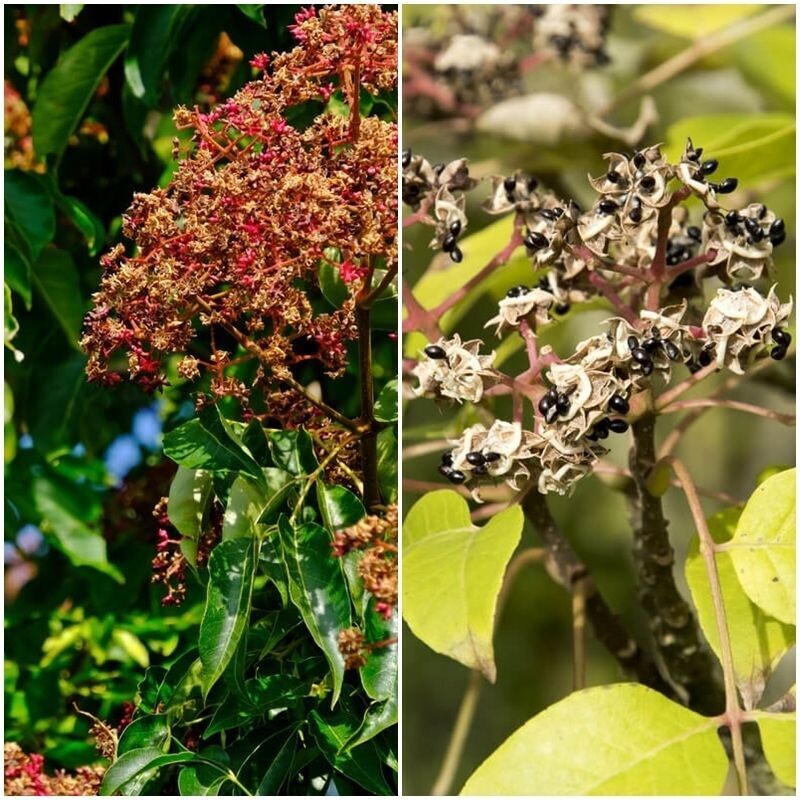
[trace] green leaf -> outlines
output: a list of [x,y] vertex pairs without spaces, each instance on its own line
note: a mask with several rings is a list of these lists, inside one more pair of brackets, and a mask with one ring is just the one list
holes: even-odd
[[722,547],[730,553],[737,575],[744,590],[752,601],[768,614],[786,623],[795,624],[796,583],[795,566],[795,495],[796,468],[773,475],[755,489],[741,515],[733,539]]
[[146,647],[139,638],[130,631],[120,628],[115,628],[111,633],[111,643],[115,645],[133,661],[146,670],[149,665],[149,652]]
[[16,336],[19,330],[19,324],[13,313],[13,301],[11,291],[7,283],[4,283],[4,342],[6,346],[13,350],[11,343]]
[[179,763],[184,763],[197,760],[197,755],[191,752],[164,754],[158,747],[147,747],[132,750],[124,754],[111,765],[105,774],[100,790],[100,796],[110,796],[118,793],[126,795],[138,796],[148,781],[152,779],[161,767]]
[[121,584],[126,580],[118,569],[108,562],[105,541],[101,533],[90,528],[83,518],[85,511],[81,504],[81,498],[65,482],[55,477],[35,476],[33,480],[33,494],[38,512],[42,515],[41,528],[48,538],[74,565],[90,567],[108,575]]
[[393,422],[397,420],[398,414],[398,387],[397,378],[393,378],[384,387],[380,393],[375,404],[374,411],[374,415],[377,420],[383,422]]
[[246,537],[253,537],[256,533],[256,527],[269,498],[261,487],[256,485],[250,480],[243,476],[238,476],[232,485],[229,494],[223,521],[223,540]]
[[789,786],[796,786],[796,713],[773,713],[759,712],[756,718],[760,732],[764,753],[773,772],[778,779]]
[[334,532],[342,528],[356,524],[367,514],[360,499],[352,492],[345,487],[336,485],[329,485],[320,480],[316,480],[316,487],[318,503],[324,524],[330,531]]
[[[730,553],[718,552],[716,559],[728,625],[736,682],[747,709],[754,708],[763,694],[767,679],[780,659],[795,642],[794,628],[770,617],[749,599],[739,583]],[[713,601],[703,556],[699,553],[699,540],[694,538],[686,562],[686,578],[704,635],[717,656],[721,659],[721,653]],[[708,520],[708,526],[714,542],[721,544],[731,539],[741,513],[739,509],[731,508],[717,513]]]
[[269,432],[268,437],[271,453],[276,466],[294,475],[308,474],[314,471],[318,465],[311,438],[303,428],[296,430],[273,430]]
[[297,738],[293,733],[284,743],[271,762],[260,783],[256,792],[256,796],[277,796],[289,775],[297,746]]
[[67,251],[48,247],[32,266],[33,280],[39,295],[43,298],[58,321],[72,346],[78,349],[84,310],[84,306],[77,269],[71,256]]
[[84,7],[84,4],[60,4],[60,17],[70,24],[80,13]]
[[34,148],[38,155],[60,154],[66,146],[69,138],[83,116],[103,77],[127,44],[130,29],[128,25],[111,25],[92,30],[64,53],[56,67],[47,74],[40,87],[32,113]]
[[691,137],[696,146],[703,146],[704,154],[719,160],[718,174],[722,177],[737,176],[740,187],[747,187],[795,174],[794,155],[795,149],[796,127],[794,115],[779,113],[763,114],[723,114],[698,116],[685,118],[674,124],[667,130],[665,154],[672,158],[678,158],[683,151],[687,138]]
[[28,254],[33,262],[37,259],[45,246],[52,241],[55,234],[55,213],[52,199],[41,178],[32,173],[19,170],[6,170],[4,180],[4,196],[6,221],[15,227],[22,237],[29,250]]
[[752,85],[775,95],[783,104],[786,109],[792,111],[795,105],[796,85],[795,70],[785,69],[785,65],[795,61],[796,49],[796,33],[794,24],[786,24],[762,31],[734,45],[732,49],[736,57],[737,66]]
[[138,8],[130,34],[130,38],[124,62],[125,78],[135,97],[150,106],[156,105],[159,99],[161,82],[165,64],[173,50],[181,45],[179,32],[183,24],[196,10],[190,5],[182,4],[172,5],[142,5]]
[[224,540],[214,548],[209,559],[209,579],[206,604],[200,627],[199,642],[200,656],[202,663],[202,689],[205,698],[224,671],[232,657],[249,620],[253,583],[260,541],[256,538]]
[[[396,643],[373,650],[367,658],[367,662],[360,670],[362,684],[369,697],[375,700],[386,700],[397,693],[398,662],[398,648]],[[372,643],[398,638],[398,616],[394,613],[387,621],[375,609],[375,597],[369,597],[364,618],[364,634],[367,642]]]
[[289,591],[292,602],[299,611],[312,637],[325,655],[331,670],[333,689],[331,706],[335,705],[341,691],[344,675],[344,661],[338,646],[338,635],[342,630],[351,626],[352,622],[350,603],[341,564],[331,553],[331,540],[325,529],[313,523],[308,523],[293,527],[286,516],[282,516],[278,523],[281,549],[289,580]]
[[351,714],[341,710],[329,713],[324,717],[313,709],[309,717],[313,736],[326,759],[338,770],[375,795],[392,795],[391,791],[384,779],[381,770],[381,761],[371,741],[360,747],[347,749],[346,744],[352,737],[360,722]]
[[178,464],[189,469],[205,469],[210,471],[231,472],[240,471],[252,476],[260,481],[264,481],[262,469],[247,450],[237,442],[230,428],[216,407],[209,407],[202,412],[200,418],[191,420],[165,434],[163,441],[164,453]]
[[427,494],[412,506],[403,525],[403,616],[414,634],[433,650],[448,656],[473,669],[479,669],[493,683],[497,675],[492,641],[497,601],[507,564],[519,542],[523,525],[523,515],[520,506],[513,506],[496,515],[482,528],[472,524],[467,502],[453,490],[439,490]]
[[181,796],[218,796],[221,785],[228,779],[224,774],[220,774],[220,770],[211,768],[206,765],[199,765],[195,767],[183,767],[178,776],[178,787]]
[[166,715],[160,714],[154,715],[147,715],[139,717],[125,727],[120,737],[118,745],[118,754],[121,755],[135,749],[146,748],[157,748],[163,752],[169,747],[170,730]]
[[762,6],[752,4],[728,5],[699,4],[693,6],[691,15],[686,13],[686,9],[676,5],[647,5],[635,6],[633,13],[634,18],[654,29],[677,36],[692,39],[700,39],[730,26],[758,12]]
[[386,428],[379,433],[377,439],[378,463],[378,476],[381,493],[386,503],[393,503],[397,501],[398,493],[398,450],[396,432],[391,428]]
[[86,205],[76,198],[64,195],[59,192],[56,196],[56,201],[60,210],[69,218],[85,238],[90,255],[95,256],[104,245],[106,233],[102,222]]
[[341,277],[336,264],[331,262],[326,259],[322,259],[319,264],[318,273],[318,278],[321,292],[327,301],[335,308],[340,308],[349,297],[350,292],[347,286]]
[[7,238],[4,242],[4,276],[6,284],[20,295],[27,309],[30,310],[32,297],[31,276],[31,270],[30,263]]
[[720,794],[728,769],[728,758],[716,732],[717,722],[712,718],[705,718],[669,700],[659,693],[639,684],[617,684],[590,688],[572,694],[541,712],[514,733],[477,768],[460,791],[462,795],[712,795]]
[[[246,16],[255,22],[263,28],[267,28],[267,24],[264,18],[263,12],[264,4],[237,4],[237,8]],[[259,794],[263,794],[260,791]]]
[[170,521],[182,536],[197,540],[202,530],[203,517],[212,492],[212,475],[206,470],[193,470],[180,466],[177,471],[170,487],[167,511]]
[[372,739],[383,731],[398,723],[398,698],[396,693],[383,702],[373,703],[366,711],[361,725],[346,744],[347,748],[355,747]]

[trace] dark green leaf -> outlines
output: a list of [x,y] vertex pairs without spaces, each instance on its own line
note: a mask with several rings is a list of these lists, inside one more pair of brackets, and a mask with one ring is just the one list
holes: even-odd
[[191,470],[184,467],[179,467],[170,487],[168,503],[168,515],[171,523],[183,536],[195,540],[199,537],[202,527],[203,517],[211,495],[212,485],[211,474],[204,470]]
[[333,682],[332,705],[336,703],[340,693],[344,676],[344,661],[338,647],[338,633],[352,624],[351,610],[345,581],[340,562],[331,556],[331,540],[325,529],[313,523],[293,527],[286,516],[279,518],[280,545],[289,580],[289,590],[292,601],[300,612],[313,639],[322,650],[330,666]]
[[261,675],[246,682],[248,696],[252,704],[263,712],[273,709],[282,708],[296,701],[300,698],[308,694],[310,686],[307,682],[289,675],[276,674],[272,675]]
[[263,28],[267,27],[263,12],[264,4],[237,4],[237,8],[246,16],[255,22]]
[[146,747],[129,751],[114,762],[105,774],[100,790],[100,796],[110,796],[117,793],[134,796],[139,795],[147,782],[154,776],[159,768],[178,763],[184,763],[197,760],[197,755],[191,752],[164,755],[158,747]]
[[347,743],[347,747],[356,747],[372,739],[383,731],[396,724],[398,720],[398,698],[395,692],[386,701],[374,703],[366,710],[361,726]]
[[178,787],[181,796],[215,796],[219,794],[220,787],[226,780],[226,776],[218,770],[205,765],[183,767],[178,776]]
[[274,462],[276,466],[295,475],[311,473],[318,465],[311,438],[303,428],[296,430],[269,430],[268,439]]
[[132,750],[144,748],[157,748],[163,752],[167,749],[170,737],[170,729],[165,715],[158,714],[139,717],[126,726],[119,740],[117,753],[121,755]]
[[397,420],[398,412],[398,388],[397,379],[393,378],[384,387],[378,397],[374,409],[374,416],[378,421],[387,422],[393,422]]
[[247,451],[238,443],[216,407],[211,407],[204,410],[199,419],[194,419],[165,434],[163,444],[164,453],[178,464],[190,469],[206,469],[212,471],[241,471],[263,482],[263,476],[261,468]]
[[397,441],[394,429],[388,428],[379,433],[377,441],[378,451],[378,476],[382,495],[387,502],[392,503],[397,501],[398,463]]
[[70,136],[78,124],[106,72],[127,44],[130,29],[128,25],[111,25],[92,30],[65,53],[56,67],[47,74],[39,90],[32,114],[34,145],[38,155],[43,156],[51,153],[60,154],[64,149]]
[[4,342],[7,347],[13,348],[12,342],[19,330],[19,324],[13,313],[13,301],[11,291],[7,283],[4,283]]
[[[385,700],[393,696],[397,690],[397,680],[398,660],[397,645],[396,641],[391,645],[374,649],[370,654],[365,665],[360,670],[362,685],[369,696],[375,700]],[[368,595],[367,608],[364,614],[364,633],[366,640],[370,643],[380,642],[391,639],[398,639],[397,615],[395,612],[387,621],[375,609],[376,599]]]
[[5,170],[4,189],[5,214],[7,222],[14,226],[24,240],[29,250],[28,254],[33,262],[38,258],[43,249],[55,236],[55,215],[53,201],[41,178],[33,173],[16,170]]
[[353,493],[345,487],[336,485],[328,485],[318,479],[316,486],[318,503],[324,524],[329,530],[333,531],[356,524],[365,516],[366,512],[360,499]]
[[267,438],[263,427],[257,419],[253,419],[245,428],[241,438],[242,443],[252,455],[259,464],[264,467],[272,467],[272,462],[269,450]]
[[102,222],[86,205],[76,198],[57,193],[56,201],[59,208],[73,223],[85,238],[90,255],[95,256],[104,245],[106,233]]
[[268,488],[267,492],[268,498],[258,521],[261,524],[272,524],[276,523],[279,515],[284,508],[284,504],[296,485],[297,481],[284,471],[276,468],[265,468],[264,473]]
[[213,549],[209,561],[209,580],[206,604],[200,628],[199,643],[202,666],[202,688],[205,697],[220,677],[230,661],[249,620],[253,582],[258,555],[259,544],[258,539],[233,539],[222,542]]
[[77,349],[81,331],[84,308],[77,269],[70,254],[66,250],[47,248],[33,265],[33,276],[34,284],[39,294],[45,301],[63,329],[71,345]]
[[340,308],[349,297],[350,293],[345,283],[342,279],[336,264],[324,259],[319,263],[318,276],[321,291],[326,300],[335,308]]
[[4,278],[9,287],[19,294],[28,310],[31,308],[32,289],[31,284],[31,270],[30,263],[7,238],[4,242]]
[[258,787],[256,794],[260,796],[273,796],[278,795],[290,772],[297,744],[296,738],[293,734],[283,744],[264,775]]

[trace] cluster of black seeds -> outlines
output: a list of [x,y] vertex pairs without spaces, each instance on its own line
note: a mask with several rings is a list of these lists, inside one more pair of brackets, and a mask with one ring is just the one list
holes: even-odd
[[776,344],[769,355],[775,360],[781,360],[785,357],[792,340],[791,335],[784,329],[777,327],[772,330],[771,335],[772,339]]
[[767,207],[761,204],[757,218],[742,215],[733,210],[727,213],[725,217],[725,226],[735,235],[746,236],[747,242],[751,244],[760,242],[768,238],[773,246],[777,246],[783,243],[786,237],[785,230],[785,221],[781,218],[776,218],[769,225],[761,222],[767,214]]
[[[719,162],[715,159],[710,159],[702,162],[700,161],[703,151],[702,147],[690,149],[686,154],[687,159],[691,162],[695,163],[696,167],[692,175],[693,179],[699,182],[705,182],[707,177],[714,173],[717,169]],[[708,182],[709,187],[717,193],[722,194],[726,194],[734,192],[738,185],[738,178],[729,177],[724,179],[719,183]]]
[[[500,458],[500,454],[493,452],[472,451],[466,455],[466,459],[472,468],[470,472],[471,476],[483,476],[487,474],[488,470],[488,465]],[[447,451],[442,455],[440,464],[438,468],[439,472],[452,483],[458,485],[465,483],[469,477],[463,471],[453,468],[453,457],[451,452]]]
[[462,231],[462,225],[460,220],[454,220],[450,225],[447,233],[442,242],[442,248],[443,252],[448,253],[453,262],[460,263],[463,259],[463,253],[457,244],[457,240]]

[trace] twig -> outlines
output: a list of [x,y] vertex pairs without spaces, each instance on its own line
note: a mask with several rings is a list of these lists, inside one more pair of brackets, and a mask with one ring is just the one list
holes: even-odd
[[793,426],[797,423],[795,415],[781,413],[756,405],[733,400],[710,398],[702,398],[679,401],[659,409],[659,414],[675,413],[686,409],[707,408],[726,408],[768,418],[789,426]]
[[660,395],[656,401],[656,409],[659,411],[672,403],[675,399],[679,397],[695,385],[703,380],[718,369],[716,363],[712,362],[687,378],[669,390]]
[[634,312],[632,308],[622,300],[611,285],[595,272],[589,272],[589,280],[605,298],[609,300],[615,311],[627,320],[631,324],[635,326],[639,323],[638,315]]
[[571,609],[572,613],[573,649],[573,692],[584,688],[586,684],[585,626],[586,578],[577,578],[573,584]]

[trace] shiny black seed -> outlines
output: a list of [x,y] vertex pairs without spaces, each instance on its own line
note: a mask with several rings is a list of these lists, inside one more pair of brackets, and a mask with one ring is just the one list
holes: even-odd
[[781,231],[779,232],[770,234],[770,241],[773,246],[777,246],[784,242],[786,237],[785,231]]
[[738,179],[734,178],[726,178],[717,186],[717,191],[722,194],[732,193],[737,188],[738,184]]
[[760,204],[758,208],[758,218],[762,220],[765,216],[767,212],[767,208],[764,204]]
[[442,465],[446,467],[451,467],[453,463],[453,458],[452,453],[447,452],[442,455],[441,460]]
[[432,359],[439,360],[446,359],[447,357],[446,352],[441,346],[437,345],[429,345],[425,347],[424,351],[427,356]]
[[550,291],[550,284],[547,276],[542,276],[539,280],[537,285],[541,289],[545,291]]
[[535,231],[529,232],[524,241],[526,248],[533,250],[538,250],[547,247],[549,243],[548,239],[542,234]]
[[463,252],[456,246],[450,252],[450,257],[453,262],[460,263],[463,259]]
[[474,451],[467,453],[466,458],[467,462],[472,465],[475,466],[481,465],[485,463],[485,457],[481,452],[477,451]]
[[757,243],[761,241],[765,238],[765,233],[761,230],[752,232],[748,237],[748,240],[753,243]]
[[517,297],[521,296],[529,292],[529,288],[523,285],[517,285],[519,286],[512,287],[507,291],[506,296],[510,298]]
[[412,155],[412,151],[409,149],[405,149],[402,153],[402,167],[407,168],[410,164],[411,159]]
[[450,478],[453,471],[451,467],[443,463],[438,467],[438,471],[446,478]]
[[419,195],[420,191],[420,187],[416,184],[412,184],[404,188],[404,195],[412,197]]
[[610,397],[608,403],[608,408],[620,414],[627,414],[630,409],[629,402],[622,395],[615,394]]
[[633,164],[637,169],[641,169],[645,165],[646,161],[644,154],[638,152],[633,155]]
[[547,395],[550,399],[551,403],[556,404],[558,397],[558,390],[554,387],[552,387],[548,390]]
[[[560,215],[555,210],[551,209],[539,209],[539,215],[550,221],[557,219]],[[561,210],[562,215],[564,210]]]
[[697,373],[701,368],[700,364],[691,360],[686,363],[686,365],[690,373],[693,374]]
[[445,252],[452,252],[456,245],[456,237],[449,233],[442,241],[442,250]]
[[725,219],[726,225],[730,227],[735,227],[741,220],[740,215],[735,211],[730,211],[726,214]]
[[527,182],[529,192],[533,192],[538,186],[538,180],[534,177],[530,177]]
[[557,400],[557,409],[560,414],[565,414],[569,411],[570,405],[569,399],[567,395],[563,394],[559,394]]
[[618,207],[616,202],[610,199],[606,198],[599,202],[598,207],[598,211],[603,214],[610,214],[615,212]]
[[713,174],[716,170],[718,166],[718,160],[714,159],[710,159],[710,160],[703,162],[700,167],[700,171],[705,175],[709,175]]
[[791,343],[792,339],[791,335],[788,332],[781,328],[773,328],[771,335],[773,340],[779,345],[787,349]]
[[756,232],[761,232],[761,226],[757,220],[749,217],[745,217],[743,221],[746,228],[748,232],[752,234]]
[[702,233],[700,228],[696,226],[689,226],[686,231],[688,237],[696,241],[700,241]]
[[598,441],[598,436],[593,432],[591,432],[586,434],[585,438],[591,441]]
[[557,406],[551,404],[544,413],[545,421],[549,424],[553,423],[558,416],[559,412]]
[[628,422],[622,419],[611,419],[608,424],[610,431],[614,433],[623,433],[628,430],[629,426]]
[[502,457],[499,453],[493,452],[489,452],[484,454],[485,462],[490,463],[498,460]]
[[643,341],[642,346],[648,353],[652,353],[656,351],[661,345],[660,340],[655,338],[651,338]]
[[538,409],[542,415],[545,415],[550,407],[554,404],[553,403],[549,395],[545,394],[539,401],[538,405]]
[[466,475],[462,471],[458,470],[451,470],[447,476],[450,481],[455,484],[463,484],[466,480]]
[[554,310],[558,315],[564,315],[569,312],[570,308],[570,303],[560,303],[555,305]]
[[552,213],[554,214],[556,218],[560,218],[564,213],[564,209],[560,207],[556,207],[552,209]]
[[703,349],[698,356],[698,360],[699,364],[703,367],[707,366],[711,363],[712,359],[711,354],[709,350]]
[[606,175],[606,179],[610,182],[615,184],[619,182],[621,178],[621,176],[618,172],[614,170],[610,170]]
[[509,193],[514,192],[516,185],[516,177],[506,177],[503,182],[504,189]]
[[641,362],[641,370],[644,376],[649,376],[653,372],[654,368],[653,362],[648,360],[649,361]]
[[649,191],[653,189],[656,184],[656,179],[652,176],[645,176],[640,180],[639,185],[643,190]]
[[673,361],[677,361],[681,359],[681,353],[678,347],[674,343],[670,342],[666,342],[664,346],[665,351],[668,358]]
[[636,347],[631,350],[631,356],[633,360],[641,364],[644,364],[650,361],[650,356],[644,348],[640,347]]
[[781,218],[776,218],[770,226],[769,230],[770,236],[777,233],[783,232],[785,229],[785,221]]
[[771,351],[770,356],[771,358],[777,361],[781,360],[785,357],[787,352],[787,348],[781,346],[777,346]]
[[641,221],[643,215],[641,207],[636,207],[631,209],[628,216],[632,221],[637,223]]
[[473,475],[478,476],[482,476],[487,474],[487,468],[485,464],[481,464],[475,466],[472,471]]
[[600,439],[604,439],[608,437],[609,433],[609,420],[604,418],[599,420],[595,425],[593,429],[593,432],[596,437]]
[[627,344],[629,349],[633,350],[633,349],[638,347],[639,343],[637,337],[633,336],[629,336],[627,340]]
[[450,234],[457,238],[460,234],[462,229],[462,225],[461,221],[457,219],[450,224],[449,229]]

